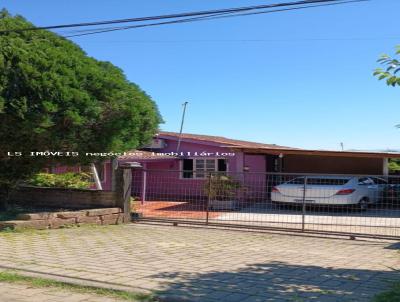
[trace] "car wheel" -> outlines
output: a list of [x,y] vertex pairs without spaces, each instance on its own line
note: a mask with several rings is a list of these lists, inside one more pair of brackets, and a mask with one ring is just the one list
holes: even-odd
[[369,204],[369,200],[366,198],[362,198],[359,202],[357,207],[358,209],[358,210],[362,211],[366,211],[368,208]]

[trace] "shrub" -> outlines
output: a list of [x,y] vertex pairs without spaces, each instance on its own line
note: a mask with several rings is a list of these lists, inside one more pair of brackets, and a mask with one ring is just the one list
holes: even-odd
[[218,200],[222,201],[226,200],[230,200],[236,196],[243,187],[241,183],[230,176],[225,175],[221,174],[215,175],[210,175],[210,179],[205,184],[205,193],[209,196],[211,200]]
[[40,173],[36,174],[26,182],[30,185],[44,187],[49,187],[70,188],[85,189],[90,187],[91,183],[91,176],[86,173],[68,173],[60,174]]

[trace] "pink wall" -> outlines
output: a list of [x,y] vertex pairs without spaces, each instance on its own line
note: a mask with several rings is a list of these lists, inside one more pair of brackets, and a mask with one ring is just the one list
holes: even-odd
[[[142,162],[148,172],[140,171],[135,171],[133,177],[133,195],[139,197],[143,195],[144,184],[143,183],[144,173],[146,173],[146,200],[180,200],[193,201],[205,198],[205,179],[182,179],[178,171],[181,168],[178,159],[172,159],[170,160],[159,160],[156,162]],[[247,189],[247,197],[253,199],[265,198],[265,174],[253,174],[253,172],[266,172],[266,166],[265,157],[262,155],[244,155],[240,152],[236,152],[232,151],[228,148],[221,147],[214,145],[208,145],[182,141],[179,151],[187,155],[187,151],[191,153],[188,157],[197,158],[205,158],[201,156],[195,156],[194,151],[199,155],[203,152],[212,153],[208,158],[226,158],[228,165],[228,173],[238,179],[242,181]],[[162,150],[156,152],[176,152],[177,142],[170,140],[166,140],[167,146]],[[225,153],[235,153],[235,156],[220,156]],[[249,168],[249,172],[243,172],[244,165]],[[219,155],[215,155],[218,151]]]
[[265,189],[266,181],[266,175],[264,174],[266,170],[266,163],[265,156],[261,155],[254,155],[244,154],[244,162],[245,166],[249,169],[248,171],[243,173],[244,177],[243,182],[248,191],[247,196],[252,199],[261,199],[265,198],[266,194],[266,187]]
[[100,183],[102,184],[103,190],[109,191],[111,190],[112,182],[112,166],[111,161],[108,161],[104,163],[104,171],[105,179]]
[[[205,179],[184,179],[180,178],[180,160],[176,159],[166,159],[154,161],[140,161],[147,171],[146,174],[146,200],[158,199],[171,200],[182,200],[182,198],[188,201],[192,200],[205,199]],[[205,158],[200,153],[212,153],[208,158],[226,158],[228,165],[228,173],[238,179],[242,181],[247,189],[247,197],[253,199],[262,199],[265,195],[265,176],[266,166],[265,157],[262,155],[250,155],[232,151],[228,148],[222,147],[215,143],[209,145],[191,142],[181,141],[180,152],[191,153],[188,157],[197,158]],[[139,170],[134,170],[132,182],[132,194],[139,197],[143,195],[143,191],[144,185],[143,180],[145,171]],[[109,160],[104,163],[104,168],[105,178],[102,182],[103,190],[112,190],[112,165]],[[167,146],[162,150],[157,150],[157,152],[176,152],[177,141],[166,139]],[[64,173],[75,168],[74,172],[79,172],[79,167],[69,167],[62,166],[54,168],[53,173]],[[227,156],[226,153],[236,153],[232,156]],[[249,171],[243,171],[243,167],[248,167]]]
[[[240,158],[242,153],[240,152],[238,153],[227,148],[223,147],[219,147],[219,144],[208,145],[204,144],[182,141],[181,140],[180,148],[180,152],[184,152],[186,156],[188,151],[191,155],[187,157],[196,158],[203,158],[203,156],[199,156],[195,156],[195,151],[199,155],[202,153],[213,153],[206,157],[213,158],[226,158],[228,163],[228,169],[231,171],[238,171],[238,165],[237,158]],[[166,140],[167,146],[163,149],[156,152],[176,152],[177,145],[177,141],[171,140]],[[227,156],[228,153],[235,155],[233,156]]]

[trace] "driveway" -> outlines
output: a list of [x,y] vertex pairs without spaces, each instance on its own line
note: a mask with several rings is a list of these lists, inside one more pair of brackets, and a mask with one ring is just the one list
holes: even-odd
[[[306,230],[369,234],[374,235],[395,236],[400,237],[400,208],[395,208],[390,209],[377,207],[371,208],[364,212],[353,211],[348,209],[334,209],[326,207],[324,208],[307,208],[304,220]],[[216,217],[211,218],[214,222],[231,223],[244,225],[291,228],[302,229],[302,213],[301,208],[286,207],[268,202],[254,204],[250,206],[243,208],[236,212],[231,212],[221,213]]]
[[[347,208],[337,209],[330,207],[319,207],[307,208],[304,220],[306,230],[311,231],[323,231],[347,233],[358,233],[370,235],[374,235],[393,236],[400,237],[400,207],[389,208],[381,207],[372,207],[364,212],[355,211]],[[210,221],[214,223],[224,223],[255,226],[268,227],[293,228],[298,229],[302,229],[302,212],[300,207],[294,208],[272,203],[269,201],[265,201],[252,204],[237,210],[225,211],[210,211],[208,216]],[[147,218],[193,220],[205,222],[207,215],[205,202],[192,202],[148,201],[144,205],[140,205],[138,211]]]
[[377,293],[387,288],[391,280],[400,280],[400,263],[399,244],[387,241],[361,241],[318,238],[204,228],[192,228],[139,224],[116,226],[88,227],[16,233],[0,233],[0,269],[13,269],[19,272],[75,282],[115,288],[158,292],[163,297],[175,301],[181,300],[209,302],[216,301],[222,302],[288,301],[368,301]]

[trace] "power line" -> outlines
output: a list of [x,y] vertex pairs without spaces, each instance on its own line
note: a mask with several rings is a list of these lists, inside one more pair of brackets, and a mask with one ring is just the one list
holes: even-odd
[[161,22],[143,24],[137,25],[117,27],[112,27],[96,29],[82,30],[72,31],[75,32],[80,32],[80,33],[64,36],[68,38],[75,37],[84,36],[115,31],[146,27],[173,24],[203,21],[225,18],[247,16],[251,15],[255,15],[288,11],[319,7],[324,6],[330,6],[344,4],[359,2],[370,1],[368,0],[338,0],[341,2],[321,4],[294,7],[277,9],[265,11],[257,12],[233,14],[231,13],[219,13],[212,15],[181,19],[177,20]]
[[[301,5],[337,3],[338,4],[342,4],[352,2],[359,2],[370,1],[368,0],[353,0],[349,1],[339,0],[304,0],[302,1],[288,2],[271,4],[233,8],[221,9],[183,13],[164,15],[134,18],[113,20],[93,22],[89,22],[57,25],[38,27],[33,27],[18,29],[13,29],[0,31],[0,34],[2,34],[47,29],[56,29],[67,28],[84,27],[102,25],[128,23],[159,20],[166,19],[188,18],[178,20],[140,25],[136,26],[128,26],[116,29],[117,28],[111,29],[91,29],[97,33],[118,30],[122,30],[131,28],[179,23],[184,22],[192,22],[198,20],[209,18],[209,17],[214,18],[226,14],[235,14],[247,12],[283,7],[297,6]],[[186,17],[199,17],[194,19]],[[259,12],[263,14],[267,12]],[[304,9],[307,6],[303,6]]]
[[123,30],[138,28],[149,27],[165,25],[172,24],[186,23],[205,20],[210,20],[215,18],[216,17],[222,15],[220,14],[216,14],[214,15],[199,17],[188,18],[177,20],[161,22],[143,24],[130,26],[121,27],[117,27],[101,29],[93,29],[84,31],[84,33],[75,34],[64,36],[68,38],[70,37],[74,37],[90,35],[109,32]]
[[369,38],[365,37],[359,37],[337,38],[304,38],[270,39],[213,39],[173,40],[113,40],[91,41],[87,42],[101,43],[136,43],[140,44],[153,43],[171,44],[178,43],[257,43],[280,42],[304,42],[327,41],[365,41],[370,41],[393,40],[400,40],[400,36],[396,37],[373,37]]

